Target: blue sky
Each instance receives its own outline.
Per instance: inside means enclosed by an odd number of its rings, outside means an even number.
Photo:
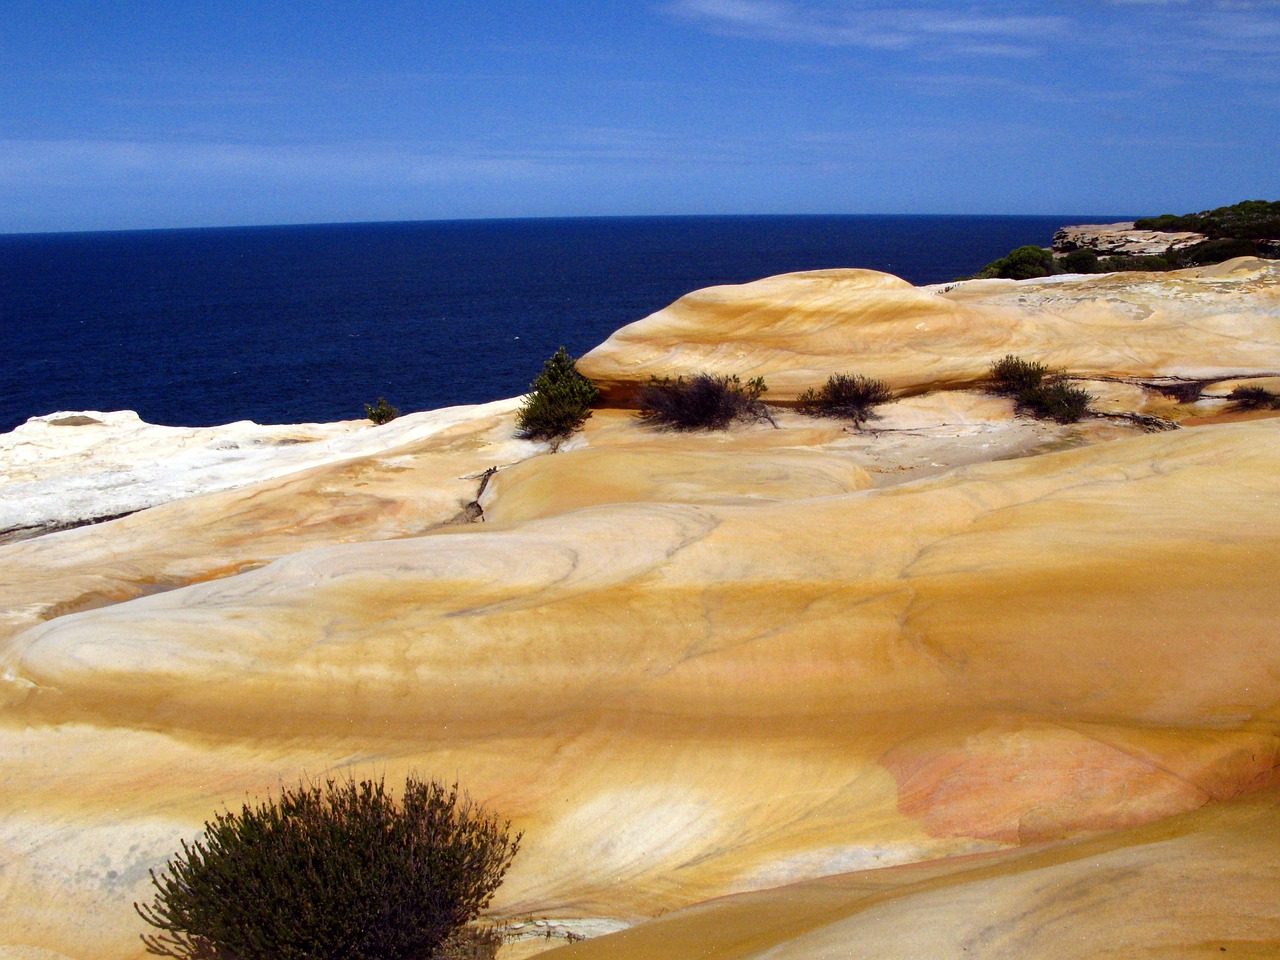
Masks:
[[[1184,212],[1246,199],[1280,199],[1280,1],[1238,0],[632,0],[365,2],[6,0],[0,63],[0,232],[445,218],[709,213],[961,213]]]

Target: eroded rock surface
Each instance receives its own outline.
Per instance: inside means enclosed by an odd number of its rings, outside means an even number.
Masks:
[[[700,371],[767,379],[769,400],[787,402],[839,371],[881,378],[897,391],[911,393],[975,385],[993,361],[1011,352],[1077,373],[1129,377],[1218,377],[1280,371],[1280,263],[1243,258],[1215,266],[1164,274],[1113,274],[1096,277],[1065,276],[1033,281],[983,280],[921,288],[873,271],[833,270],[784,275],[735,286],[714,287],[692,293],[648,317],[624,327],[583,357],[578,366],[615,402],[627,403],[651,377],[688,376]]]
[[[1244,262],[1174,275],[967,284],[923,290],[865,271],[827,271],[702,292],[621,331],[582,364],[620,394],[648,377],[709,368],[766,377],[784,397],[845,369],[886,377],[908,396],[880,409],[866,431],[782,409],[776,421],[703,436],[652,432],[624,409],[601,409],[561,452],[514,439],[514,401],[361,432],[339,429],[332,452],[230,487],[175,498],[113,521],[0,546],[0,956],[141,960],[133,900],[149,898],[148,876],[218,809],[324,773],[453,776],[526,832],[526,843],[494,905],[497,914],[557,931],[624,932],[564,949],[589,956],[834,957],[860,951],[898,957],[1179,957],[1280,948],[1275,886],[1280,657],[1273,572],[1280,560],[1280,419],[1232,414],[1223,386],[1280,371],[1279,278],[1270,264]],[[1153,433],[1124,418],[1060,425],[1017,418],[1010,402],[973,389],[991,360],[1012,351],[1078,372],[1108,411],[1145,410],[1198,427]],[[1196,396],[1168,397],[1149,383],[1199,377]],[[493,466],[475,522],[451,525]],[[77,474],[31,461],[17,485]],[[513,944],[513,957],[559,941]]]
[[[1053,235],[1052,246],[1055,253],[1065,253],[1080,249],[1092,249],[1100,256],[1161,256],[1168,252],[1187,249],[1207,240],[1205,235],[1193,232],[1166,232],[1135,229],[1135,222],[1121,222],[1109,224],[1092,224],[1067,226],[1060,229]]]

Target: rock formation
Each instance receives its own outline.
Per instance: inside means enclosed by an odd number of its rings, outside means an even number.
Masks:
[[[384,427],[273,428],[314,442],[282,446],[228,480],[212,454],[208,488],[171,489],[127,517],[0,546],[1,959],[141,960],[140,923],[129,903],[149,896],[147,876],[218,809],[325,772],[454,776],[527,835],[493,910],[532,929],[607,935],[562,948],[582,957],[1088,957],[1266,956],[1279,952],[1280,652],[1273,571],[1280,560],[1280,417],[1231,412],[1230,386],[1280,376],[1280,264],[1247,260],[1175,274],[968,283],[921,289],[869,271],[819,271],[700,291],[618,332],[579,363],[609,400],[559,452],[514,438],[514,401],[407,416]],[[861,431],[780,408],[776,421],[712,434],[657,434],[623,408],[643,381],[704,370],[767,378],[771,399],[789,400],[835,371],[884,377],[901,396]],[[3,437],[5,492],[101,517],[111,511],[70,487],[76,449],[127,468],[145,491],[174,447],[91,441],[101,424],[29,427],[49,444],[43,455]],[[979,387],[988,364],[1012,352],[1076,374],[1105,414],[1071,426],[1027,420]],[[484,522],[451,524],[496,465],[479,501]],[[1185,426],[1155,434],[1123,415],[1137,412]],[[507,949],[513,959],[558,941],[526,939]]]
[[[1190,232],[1164,232],[1135,229],[1135,222],[1120,222],[1109,224],[1093,224],[1066,226],[1055,232],[1052,241],[1052,250],[1059,255],[1082,249],[1091,249],[1101,256],[1161,256],[1171,250],[1176,252],[1188,249],[1208,239],[1204,234]]]

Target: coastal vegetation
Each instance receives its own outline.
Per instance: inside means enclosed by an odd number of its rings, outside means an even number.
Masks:
[[[400,411],[383,397],[379,397],[376,404],[365,404],[366,415],[368,419],[376,425],[382,425],[400,417]]]
[[[533,382],[517,414],[517,435],[525,439],[556,442],[562,441],[580,428],[591,415],[591,407],[597,400],[599,392],[592,381],[578,373],[575,362],[562,346],[544,365],[543,370]]]
[[[756,377],[743,384],[737,376],[715,375],[703,372],[693,376],[687,381],[683,378],[654,378],[641,390],[639,400],[639,418],[646,424],[660,428],[681,431],[726,429],[733,421],[755,421],[772,419],[760,397],[768,390],[762,377]]]
[[[1143,255],[1116,255],[1100,257],[1095,250],[1085,247],[1057,255],[1051,249],[1032,245],[1020,247],[990,263],[968,279],[1030,279],[1065,274],[1088,274],[1133,271],[1159,272],[1218,263],[1242,256],[1276,258],[1280,251],[1280,201],[1252,200],[1199,213],[1142,218],[1135,221],[1133,229],[1163,233],[1197,232],[1207,238],[1201,242],[1177,248],[1172,244],[1162,252]]]
[[[424,960],[458,939],[458,932],[489,903],[519,847],[521,835],[511,836],[510,825],[458,793],[459,787],[408,777],[399,801],[386,790],[384,780],[334,781],[284,790],[278,799],[216,815],[199,840],[183,847],[161,874],[151,873],[156,895],[151,905],[133,904],[140,916],[161,933],[141,936],[149,953],[186,960]]]
[[[856,426],[860,427],[870,418],[874,416],[874,407],[892,399],[892,393],[886,382],[860,375],[834,374],[819,388],[806,389],[798,398],[798,407],[801,412],[810,416],[849,420]]]
[[[1019,280],[1049,276],[1056,272],[1065,272],[1056,270],[1052,253],[1049,249],[1031,245],[1025,245],[1012,251],[1007,255],[992,262],[974,275],[973,279],[984,279],[1001,278]]]
[[[1202,234],[1212,239],[1230,238],[1251,240],[1262,239],[1280,239],[1280,201],[1250,200],[1201,212],[1180,215],[1164,214],[1157,217],[1137,219],[1135,229],[1165,232],[1193,232]]]
[[[1086,391],[1068,383],[1065,374],[1051,371],[1042,364],[1012,355],[1008,355],[992,364],[988,372],[991,392],[1013,399],[1018,414],[1065,424],[1077,422],[1089,413],[1093,397]]]

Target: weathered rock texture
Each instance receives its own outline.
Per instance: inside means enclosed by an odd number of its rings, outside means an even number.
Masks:
[[[1161,277],[965,284],[942,293],[863,271],[822,271],[702,292],[618,333],[582,363],[617,393],[648,377],[707,369],[765,376],[784,396],[845,370],[884,376],[911,397],[883,407],[867,432],[782,410],[777,421],[710,435],[654,434],[624,410],[600,410],[561,452],[513,440],[513,404],[453,412],[429,428],[265,480],[168,502],[121,519],[0,547],[0,903],[0,958],[135,960],[143,956],[130,901],[149,897],[147,877],[215,811],[304,776],[338,772],[453,776],[527,832],[525,845],[494,907],[501,916],[553,918],[567,930],[634,929],[565,949],[596,957],[1176,957],[1280,951],[1275,794],[1280,743],[1280,649],[1273,572],[1280,560],[1280,418],[1236,420],[1214,384],[1280,371],[1277,266],[1247,262]],[[1015,419],[1010,403],[970,389],[991,360],[1013,351],[1082,373],[1110,410],[1148,406],[1173,419],[1226,422],[1156,434],[1119,419],[1060,426]],[[480,499],[484,522],[450,526],[490,466],[500,467]],[[1180,402],[1147,386],[1197,375],[1207,398]]]
[[[790,401],[834,372],[856,372],[883,379],[896,390],[911,393],[978,383],[993,360],[1011,352],[1084,374],[1136,377],[1224,377],[1233,372],[1280,371],[1280,328],[1274,320],[1280,305],[1280,264],[1249,258],[1170,275],[1115,274],[1091,278],[1068,276],[1030,284],[1002,279],[918,289],[897,278],[869,271],[817,271],[698,291],[620,330],[581,359],[578,366],[614,402],[627,402],[652,377],[687,376],[700,371],[766,378],[769,401]]]
[[[1100,256],[1160,256],[1171,250],[1177,252],[1194,246],[1208,239],[1205,235],[1192,232],[1165,232],[1135,229],[1134,222],[1065,226],[1053,235],[1052,246],[1055,253],[1066,253],[1080,249],[1092,249]]]

